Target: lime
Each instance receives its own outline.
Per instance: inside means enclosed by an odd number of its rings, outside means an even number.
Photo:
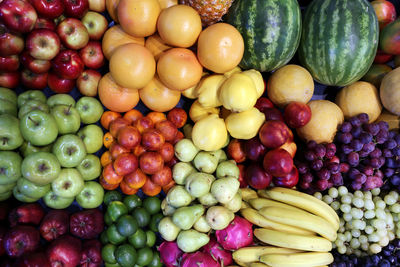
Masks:
[[[153,247],[155,244],[156,240],[156,236],[154,232],[150,230],[147,230],[146,233],[147,240],[146,245],[149,247]]]
[[[108,227],[106,231],[109,242],[116,245],[120,244],[126,240],[126,237],[121,235],[118,231],[116,225],[114,224],[109,227]]]
[[[123,202],[127,207],[129,211],[129,212],[136,208],[137,207],[141,207],[142,205],[142,201],[140,197],[136,195],[129,195],[124,198]]]
[[[132,216],[137,220],[139,227],[144,227],[148,225],[150,221],[150,215],[148,211],[144,208],[142,207],[138,207],[134,209],[132,213]]]
[[[120,201],[112,201],[107,208],[107,212],[113,222],[116,222],[119,217],[128,213],[128,210],[126,206]]]
[[[153,257],[153,253],[152,249],[148,247],[144,247],[144,248],[139,249],[137,255],[138,253],[137,261],[136,263],[141,266],[145,266],[149,264],[152,261]]]
[[[133,234],[137,231],[138,227],[138,224],[135,218],[130,215],[122,215],[118,220],[116,225],[118,232],[122,235],[127,237]]]
[[[121,265],[119,266],[126,267],[132,266],[136,263],[137,255],[136,249],[131,245],[129,244],[124,244],[122,245],[121,245],[116,249],[114,254],[115,254],[116,261]]]
[[[120,192],[116,191],[107,191],[104,195],[104,204],[107,205],[113,201],[122,201],[122,196]]]
[[[152,215],[157,213],[160,212],[161,208],[161,201],[159,198],[155,197],[147,197],[143,202],[143,207]]]
[[[149,227],[152,231],[157,232],[158,232],[158,225],[160,220],[164,217],[162,213],[158,213],[153,215],[152,215],[150,220]]]
[[[145,247],[147,242],[147,235],[145,231],[139,228],[134,234],[128,237],[128,242],[134,246],[137,249]]]
[[[113,224],[113,222],[110,217],[110,215],[106,212],[105,211],[104,217],[104,221],[107,226],[109,226]]]
[[[158,252],[154,252],[153,254],[153,258],[151,262],[146,266],[150,267],[161,267],[163,266],[161,262],[160,257]]]
[[[116,249],[116,246],[112,244],[109,243],[102,247],[101,254],[104,261],[104,262],[109,263],[116,263],[116,259],[114,253]]]
[[[105,244],[109,243],[109,241],[107,236],[107,232],[105,231],[103,231],[100,236],[100,240],[103,245],[105,245]]]
[[[103,266],[108,267],[119,267],[121,266],[117,263],[109,264],[111,263],[105,263],[105,265]]]

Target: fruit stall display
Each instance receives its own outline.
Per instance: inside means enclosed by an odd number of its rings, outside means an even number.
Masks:
[[[400,0],[284,0],[9,0],[0,0],[0,266],[32,267],[36,266],[189,267],[243,266],[247,267],[332,266],[400,266],[400,26]]]

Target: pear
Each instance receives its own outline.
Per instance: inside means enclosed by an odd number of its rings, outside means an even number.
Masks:
[[[192,132],[192,138],[193,142],[199,149],[207,151],[214,151],[222,148],[226,143],[228,136],[226,126],[224,120],[220,118],[217,114],[211,114],[199,120],[194,124]]]
[[[191,139],[192,135],[192,130],[193,126],[191,124],[187,124],[183,126],[183,131],[185,138],[190,139]]]
[[[184,206],[188,206],[192,201],[192,197],[183,186],[179,185],[175,185],[174,187],[169,190],[167,196],[166,195],[167,203],[175,208],[179,208]]]
[[[206,220],[206,219],[205,215],[203,215],[194,223],[193,227],[194,229],[200,232],[207,233],[211,230],[211,228],[208,224]]]
[[[234,213],[239,211],[241,209],[242,205],[242,197],[239,189],[238,191],[235,195],[232,200],[225,204],[224,203],[224,207],[228,208],[230,211],[234,212]]]
[[[172,218],[173,223],[183,230],[189,230],[198,219],[204,214],[205,210],[203,206],[204,205],[198,204],[196,205],[178,208],[173,215]]]
[[[211,187],[211,193],[215,198],[217,201],[223,204],[227,203],[232,200],[235,195],[239,189],[240,183],[237,178],[233,177],[227,177],[225,178],[221,178],[214,181]]]
[[[191,162],[199,151],[199,150],[192,141],[192,140],[185,138],[186,139],[182,139],[176,143],[174,147],[175,151],[175,155],[180,161],[185,162]]]
[[[174,180],[177,184],[184,185],[187,177],[191,174],[195,172],[196,172],[196,170],[190,163],[186,162],[179,162],[175,164],[172,169],[172,176]]]
[[[215,156],[210,153],[205,151],[200,151],[195,157],[193,162],[196,169],[200,171],[200,172],[211,173],[209,174],[214,173],[218,165],[218,160]]]
[[[240,173],[239,169],[236,164],[235,161],[231,160],[220,162],[216,170],[216,174],[217,178],[221,178],[232,177],[239,178]]]
[[[206,215],[206,220],[207,222],[213,230],[220,230],[225,229],[234,218],[234,213],[228,209],[222,206],[213,206],[209,208],[208,209]]]
[[[189,230],[183,230],[178,234],[177,239],[177,244],[180,249],[186,253],[188,253],[193,252],[198,250],[209,242],[209,237],[207,234],[201,233],[195,230],[191,229]]]
[[[196,197],[197,198],[202,196],[206,194],[210,191],[211,185],[214,182],[215,178],[213,175],[205,173],[196,172],[189,175],[186,182],[185,188],[189,193],[192,197]]]
[[[218,159],[218,163],[222,162],[223,161],[227,160],[227,156],[224,150],[220,149],[215,151],[210,152],[212,155]]]
[[[198,93],[198,100],[200,104],[204,107],[208,108],[221,106],[222,104],[219,100],[218,95],[218,91],[221,85],[225,80],[227,78],[223,75],[219,74],[214,74],[202,78],[196,89]]]
[[[254,106],[248,110],[242,112],[236,113],[232,113],[228,116],[227,116],[225,120],[226,126],[230,135],[234,138],[240,139],[244,139],[248,140],[258,135],[259,130],[265,121],[265,115],[256,108]]]
[[[208,193],[198,198],[199,201],[202,205],[207,206],[212,206],[217,204],[218,202],[213,195],[209,192]]]
[[[179,233],[181,230],[178,226],[174,224],[171,218],[172,217],[163,217],[159,222],[158,226],[158,230],[162,238],[166,240],[167,241],[174,241],[177,237]]]
[[[161,209],[164,216],[168,216],[172,215],[175,211],[176,210],[173,206],[169,205],[166,198],[165,197],[161,203]]]

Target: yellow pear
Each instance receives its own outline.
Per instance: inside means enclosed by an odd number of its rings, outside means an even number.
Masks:
[[[236,67],[229,71],[224,73],[223,75],[227,78],[231,76],[232,74],[241,72],[241,68],[237,66]]]
[[[217,114],[211,114],[196,122],[193,127],[192,134],[192,140],[196,147],[202,150],[209,151],[214,151],[219,149],[224,146],[228,136],[224,120],[219,118]]]
[[[264,113],[260,112],[257,108],[254,107],[249,110],[238,113],[231,113],[225,120],[226,126],[231,136],[238,139],[250,139],[257,135],[259,129],[265,121],[265,117]]]
[[[195,102],[193,102],[190,108],[189,112],[189,116],[193,122],[196,122],[201,119],[211,114],[219,114],[219,109],[214,107],[207,108],[201,105],[197,99]]]
[[[225,80],[226,78],[224,75],[220,74],[213,74],[215,75],[210,75],[203,78],[202,79],[196,88],[197,93],[198,97],[198,102],[204,107],[208,108],[213,107],[217,107],[222,105],[218,98],[218,91],[221,85]]]
[[[258,71],[254,69],[250,69],[250,70],[243,71],[242,74],[244,74],[250,77],[253,81],[254,82],[257,93],[257,98],[259,98],[264,94],[265,86],[263,78],[261,73]]]

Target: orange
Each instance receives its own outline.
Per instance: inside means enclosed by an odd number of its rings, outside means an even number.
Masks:
[[[136,43],[141,45],[145,45],[145,41],[143,37],[135,37],[131,36],[125,32],[123,30],[120,25],[114,25],[106,31],[103,37],[102,42],[102,50],[104,55],[108,60],[110,59],[112,54],[115,50],[118,47],[125,44],[130,43]]]
[[[144,194],[148,196],[154,196],[158,195],[161,191],[162,190],[161,186],[155,184],[150,180],[152,179],[147,179],[145,183],[141,189]]]
[[[185,48],[173,48],[166,51],[159,59],[157,63],[157,73],[161,81],[169,88],[175,90],[183,91],[197,84],[200,80],[202,76],[203,72],[203,68],[197,59],[196,55],[190,50]]]
[[[103,137],[103,143],[106,148],[109,148],[114,141],[114,137],[112,136],[110,132],[106,132]]]
[[[189,6],[185,5],[175,5],[168,8],[162,10],[158,19],[157,26],[157,30],[162,39],[168,44],[177,47],[189,47],[194,45],[202,29],[202,24],[200,16],[196,10]]]
[[[242,36],[234,26],[226,23],[216,23],[204,29],[199,35],[197,49],[197,55],[200,62],[205,68],[217,73],[224,73],[231,70],[239,64],[243,56],[244,50],[244,44]]]
[[[150,50],[150,51],[154,56],[156,61],[157,60],[158,60],[161,55],[164,54],[165,51],[173,47],[168,45],[161,39],[161,37],[156,33],[147,38],[145,42],[145,47]]]
[[[99,181],[103,188],[107,190],[116,190],[114,189],[118,188],[119,184],[108,184],[104,179],[102,176],[100,176]]]
[[[104,167],[109,164],[112,163],[112,159],[111,154],[109,151],[105,151],[101,156],[100,160],[101,162],[102,167]]]
[[[116,49],[112,55],[109,64],[110,72],[116,83],[123,87],[135,89],[141,89],[149,83],[154,76],[156,68],[156,63],[154,57],[148,49],[143,46],[138,44],[131,43],[120,46]]]
[[[176,0],[158,0],[158,1],[160,5],[161,9],[164,9],[174,5],[177,5],[178,3],[178,1]]]
[[[119,185],[121,189],[122,193],[126,194],[127,195],[133,195],[137,193],[138,189],[135,189],[128,186],[124,181],[123,179]]]
[[[154,125],[159,122],[162,121],[167,120],[166,115],[164,113],[160,112],[158,112],[154,111],[149,113],[145,116],[151,119],[153,121]]]
[[[110,73],[108,73],[102,77],[99,82],[98,89],[98,95],[100,100],[104,106],[112,111],[117,112],[125,112],[130,110],[136,106],[139,101],[139,97],[138,90],[136,89],[125,88],[118,85],[113,78]]]
[[[121,0],[105,0],[106,2],[106,7],[107,11],[112,19],[117,23],[118,23],[117,10],[118,5],[120,1]]]
[[[130,187],[134,189],[138,189],[142,187],[146,182],[148,179],[147,175],[144,173],[139,169],[138,169],[133,172],[127,175],[125,175],[124,180],[125,183]]]
[[[128,111],[124,114],[123,118],[127,120],[131,124],[135,123],[139,118],[143,117],[143,115],[139,110],[133,109]]]
[[[101,125],[107,130],[109,129],[109,124],[114,120],[117,118],[123,116],[120,113],[112,111],[105,111],[102,115],[100,121]]]
[[[155,76],[152,81],[139,91],[140,98],[145,105],[150,109],[154,111],[162,112],[169,111],[177,105],[179,101],[181,96],[181,92],[167,88],[158,78],[159,77]]]
[[[118,19],[124,31],[131,35],[135,37],[144,37],[152,35],[156,30],[157,20],[161,11],[161,8],[158,0],[120,0],[120,2],[117,9]]]

